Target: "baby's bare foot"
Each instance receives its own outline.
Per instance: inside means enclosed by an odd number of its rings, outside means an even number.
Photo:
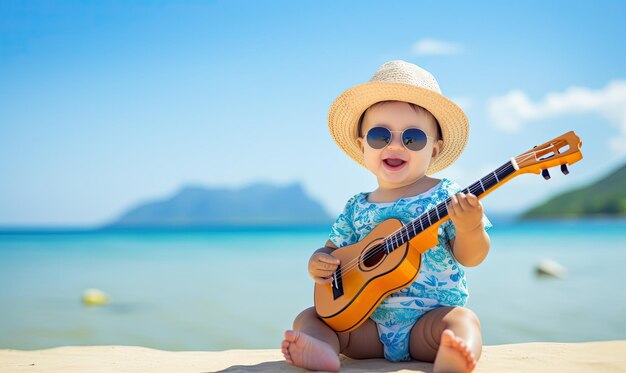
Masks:
[[[452,372],[471,372],[475,367],[477,362],[473,354],[463,340],[455,335],[451,330],[447,329],[442,334],[439,348],[435,360],[433,370],[434,373]]]
[[[340,367],[340,363],[338,355],[331,346],[324,342],[301,332],[289,330],[285,332],[285,338],[281,345],[281,349],[285,358],[288,363],[311,370],[339,371]]]

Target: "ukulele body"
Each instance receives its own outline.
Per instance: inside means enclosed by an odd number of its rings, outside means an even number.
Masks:
[[[315,284],[314,297],[315,307],[319,317],[334,330],[342,333],[352,331],[362,324],[374,311],[379,304],[390,294],[411,285],[418,275],[421,263],[421,254],[438,243],[437,225],[421,233],[410,241],[388,253],[384,248],[376,248],[386,237],[403,227],[402,221],[395,219],[388,219],[379,224],[360,242],[334,250],[331,254],[340,260],[340,266],[336,273],[340,276],[338,284]]]

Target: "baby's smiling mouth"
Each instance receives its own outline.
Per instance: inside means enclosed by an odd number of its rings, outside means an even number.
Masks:
[[[389,168],[393,170],[395,170],[400,168],[407,162],[403,160],[396,158],[388,158],[383,160],[383,163]]]

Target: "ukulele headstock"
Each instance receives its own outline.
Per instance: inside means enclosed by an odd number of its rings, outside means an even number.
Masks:
[[[518,173],[541,173],[545,179],[550,179],[548,169],[552,167],[560,166],[562,172],[566,174],[570,173],[566,167],[582,159],[582,154],[580,150],[582,142],[578,136],[572,131],[570,131],[552,140],[540,145],[536,146],[532,149],[516,157],[515,160],[519,168]]]

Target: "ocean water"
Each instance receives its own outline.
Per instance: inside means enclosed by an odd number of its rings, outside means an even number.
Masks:
[[[169,350],[216,350],[250,348],[279,348],[283,332],[300,311],[312,305],[313,283],[306,270],[310,254],[327,240],[328,229],[311,229],[154,232],[150,231],[111,232],[98,231],[0,232],[0,348],[36,349],[68,345],[136,345]],[[626,221],[604,221],[540,222],[496,222],[490,232],[492,247],[488,257],[480,266],[466,270],[471,294],[467,305],[480,317],[485,344],[549,341],[567,342],[626,339]],[[535,275],[535,265],[544,258],[555,260],[567,268],[565,279],[541,278]],[[85,306],[79,301],[86,288],[98,288],[109,294],[111,302],[104,306]]]

